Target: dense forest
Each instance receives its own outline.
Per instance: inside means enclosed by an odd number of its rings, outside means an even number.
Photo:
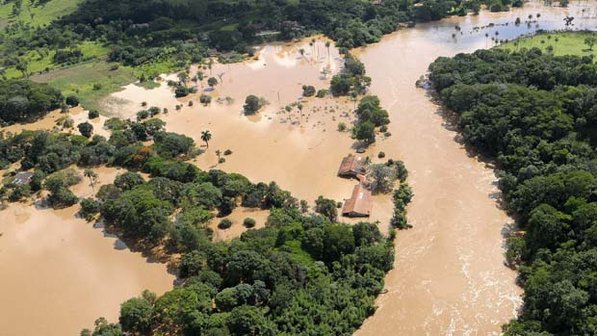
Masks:
[[[33,121],[43,116],[50,111],[58,108],[62,106],[64,102],[64,98],[59,90],[52,88],[45,84],[40,84],[29,81],[9,80],[4,81],[0,81],[0,126],[8,123],[19,122],[28,122]]]
[[[430,78],[446,106],[456,113],[458,124],[466,144],[497,161],[505,206],[515,217],[523,235],[514,234],[508,240],[507,262],[520,268],[519,280],[525,289],[523,309],[519,317],[504,327],[505,335],[597,335],[597,65],[591,57],[567,56],[554,56],[536,49],[523,49],[517,53],[500,50],[481,50],[471,54],[460,54],[453,58],[439,58],[430,67]]]
[[[20,161],[22,169],[33,169],[32,182],[22,185],[7,183],[0,191],[0,196],[16,202],[43,188],[48,191],[47,203],[55,208],[69,207],[80,201],[80,215],[90,221],[104,218],[107,226],[134,247],[145,250],[157,247],[169,256],[182,256],[174,263],[179,272],[180,285],[160,297],[147,292],[122,304],[118,324],[98,318],[94,330],[84,330],[81,335],[112,336],[129,334],[204,335],[295,335],[350,334],[375,310],[374,299],[382,291],[385,274],[393,265],[393,242],[381,234],[376,224],[362,222],[354,225],[336,223],[336,202],[320,197],[312,214],[304,202],[300,202],[274,183],[252,183],[242,175],[214,170],[204,171],[185,161],[199,152],[189,137],[163,131],[165,124],[156,118],[134,123],[113,118],[105,123],[113,131],[109,139],[96,135],[88,136],[41,131],[24,131],[18,134],[3,134],[0,138],[0,159],[3,166]],[[238,239],[226,242],[214,242],[208,222],[229,214],[238,206],[270,210],[265,228],[247,231]],[[79,200],[68,188],[82,179],[65,169],[74,164],[88,168],[104,165],[125,167],[128,171],[116,177],[113,184],[101,185],[94,197]],[[242,225],[254,225],[254,220],[246,218]],[[147,181],[138,172],[148,173],[152,178]],[[219,226],[232,224],[223,218]],[[402,166],[403,178],[407,173]]]
[[[122,304],[118,324],[109,324],[100,318],[94,331],[84,331],[82,335],[121,335],[125,332],[140,335],[156,334],[173,335],[350,335],[374,309],[374,299],[382,291],[385,273],[393,266],[393,243],[382,237],[376,224],[362,223],[351,226],[331,222],[327,217],[317,214],[307,215],[298,210],[296,200],[272,184],[253,185],[241,176],[214,170],[200,173],[188,183],[157,176],[148,182],[131,175],[125,179],[138,182],[103,186],[98,195],[99,209],[106,220],[123,232],[126,238],[142,239],[145,243],[154,244],[161,241],[171,253],[182,253],[179,270],[182,284],[160,297],[147,292]],[[240,238],[227,242],[212,243],[210,230],[204,225],[213,215],[209,210],[235,199],[246,206],[271,208],[266,228],[246,231]]]

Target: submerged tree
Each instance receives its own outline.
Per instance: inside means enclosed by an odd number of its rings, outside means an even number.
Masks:
[[[206,143],[206,147],[209,148],[209,142],[212,138],[212,135],[210,131],[208,130],[204,130],[206,131],[202,131],[201,136],[201,140],[205,142]]]

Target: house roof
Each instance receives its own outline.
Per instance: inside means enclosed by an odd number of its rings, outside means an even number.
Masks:
[[[355,176],[364,172],[365,160],[361,157],[357,157],[351,154],[343,159],[340,166],[337,174],[341,176],[346,175],[351,175]]]
[[[13,179],[13,183],[20,185],[29,184],[33,176],[33,173],[31,172],[20,172],[16,174]]]
[[[372,204],[371,196],[371,192],[364,187],[359,183],[354,187],[353,192],[351,198],[346,201],[342,210],[342,214],[345,216],[369,216],[371,212]]]

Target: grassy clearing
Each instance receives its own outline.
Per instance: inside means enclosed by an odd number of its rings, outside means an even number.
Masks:
[[[28,63],[28,69],[29,73],[33,74],[50,70],[60,69],[61,65],[54,64],[53,61],[55,53],[55,50],[44,52],[39,52],[35,50],[31,50],[23,57]],[[104,57],[108,54],[109,49],[96,42],[86,41],[78,45],[78,48],[82,51],[84,60],[87,61]],[[20,78],[24,75],[14,67],[10,67],[6,69],[6,76],[9,78]]]
[[[524,48],[531,48],[535,47],[545,51],[552,48],[552,52],[557,56],[566,55],[570,55],[587,56],[592,55],[597,58],[597,45],[593,46],[593,50],[589,50],[589,48],[585,43],[585,38],[592,36],[597,38],[597,33],[593,32],[555,32],[553,33],[546,33],[540,34],[530,37],[525,37],[509,42],[498,47],[499,48],[510,50],[518,50]]]
[[[64,95],[74,95],[78,96],[83,106],[88,109],[97,109],[101,112],[101,100],[110,94],[118,90],[123,86],[134,82],[136,78],[132,69],[128,67],[121,66],[114,70],[110,64],[100,61],[96,62],[91,62],[70,67],[51,71],[43,74],[33,76],[31,79],[40,82],[45,82],[61,90]]]
[[[154,62],[141,65],[134,68],[134,73],[137,78],[141,78],[143,75],[147,78],[153,78],[162,74],[165,74],[175,72],[180,69],[173,60],[169,59],[164,59],[166,60]]]
[[[71,13],[75,10],[81,1],[82,0],[51,0],[46,4],[42,6],[34,6],[31,4],[32,0],[23,0],[21,10],[18,16],[13,16],[13,11],[14,3],[12,2],[0,5],[0,24],[4,23],[5,24],[10,22],[19,21],[30,23],[34,26],[43,26],[48,24],[58,18]]]

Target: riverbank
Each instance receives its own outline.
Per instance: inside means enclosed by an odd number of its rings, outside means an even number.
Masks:
[[[12,203],[1,214],[2,218],[0,242],[0,266],[3,276],[3,281],[0,287],[1,312],[0,333],[7,335],[30,335],[42,333],[50,336],[77,335],[82,328],[90,326],[99,315],[112,320],[118,319],[118,305],[129,297],[137,295],[144,289],[149,289],[160,294],[172,288],[175,277],[167,271],[167,265],[148,260],[139,253],[133,253],[117,237],[105,233],[101,227],[94,228],[92,224],[77,216],[78,206],[57,210],[42,207],[38,201],[31,203]],[[119,171],[113,168],[101,168],[93,170],[99,175],[97,187],[112,182]],[[94,193],[86,178],[72,189],[78,197],[88,197]]]
[[[564,29],[563,17],[567,15],[576,16],[575,29],[586,29],[595,26],[595,18],[582,15],[583,9],[590,5],[583,2],[574,2],[567,8],[550,8],[534,2],[507,13],[494,13],[482,12],[479,16],[454,17],[433,23],[418,25],[416,29],[399,31],[386,37],[380,43],[361,49],[357,54],[364,63],[373,81],[371,92],[379,96],[392,121],[389,128],[394,137],[390,142],[382,143],[379,149],[391,156],[402,158],[409,169],[409,183],[416,194],[408,210],[408,218],[414,229],[400,232],[396,240],[396,259],[394,266],[386,278],[388,293],[380,296],[377,301],[379,308],[364,324],[356,335],[432,335],[461,334],[498,335],[502,324],[515,317],[520,304],[522,291],[515,283],[517,273],[504,266],[504,239],[502,234],[513,221],[498,206],[499,193],[493,168],[471,156],[458,141],[459,135],[442,116],[441,107],[432,102],[426,90],[415,87],[415,81],[427,72],[428,65],[440,56],[449,56],[492,46],[491,35],[508,40],[540,30]],[[518,26],[514,24],[517,17],[524,18],[541,14],[536,24]]]

